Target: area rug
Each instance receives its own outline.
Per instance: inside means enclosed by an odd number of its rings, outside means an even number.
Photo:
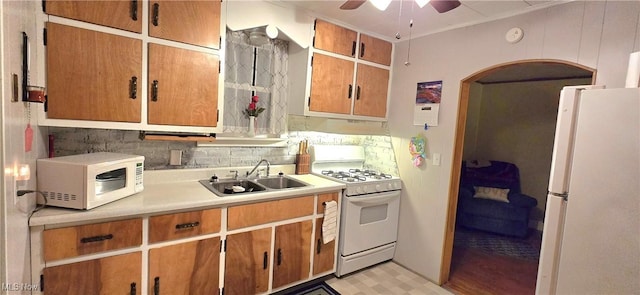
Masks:
[[[540,243],[541,241],[539,232],[531,232],[527,238],[520,238],[504,236],[481,231],[458,227],[455,232],[454,241],[454,247],[463,247],[476,249],[489,254],[510,256],[530,260],[538,260],[540,252]]]
[[[286,294],[297,295],[341,295],[338,292],[323,281],[318,283],[308,286],[301,290],[297,290]]]

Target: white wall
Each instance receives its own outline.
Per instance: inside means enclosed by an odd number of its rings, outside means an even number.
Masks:
[[[574,62],[597,69],[597,84],[606,84],[608,88],[624,87],[628,59],[630,53],[640,48],[640,1],[576,1],[509,18],[423,37],[411,41],[411,66],[404,66],[402,62],[394,62],[389,126],[404,187],[401,204],[401,214],[398,247],[394,260],[435,282],[439,282],[447,215],[447,208],[450,198],[448,194],[452,162],[459,98],[460,81],[473,73],[500,63],[526,59],[559,59]],[[442,102],[440,108],[439,126],[424,131],[418,126],[413,126],[412,112],[415,95],[416,82],[443,80]],[[433,166],[427,160],[427,165],[417,169],[412,166],[407,148],[410,138],[421,132],[426,136],[428,159],[435,153],[442,154],[442,166]],[[504,39],[505,32],[516,25],[524,30],[524,39],[517,44],[509,44]],[[409,43],[405,41],[397,44],[394,61],[404,61]]]
[[[5,263],[6,278],[2,278],[2,283],[31,283],[29,260],[28,213],[34,206],[35,194],[28,194],[20,198],[17,204],[14,200],[16,196],[12,172],[15,166],[22,164],[29,164],[32,172],[31,180],[18,182],[17,189],[35,189],[35,159],[45,157],[45,144],[41,137],[41,133],[36,124],[35,106],[21,102],[11,102],[12,93],[11,76],[14,73],[19,75],[21,82],[22,38],[22,31],[26,32],[31,38],[32,49],[31,56],[31,64],[36,64],[36,59],[43,57],[40,47],[34,45],[41,41],[42,32],[36,32],[34,13],[35,9],[39,9],[40,2],[32,1],[2,1],[3,10],[2,17],[2,99],[2,126],[3,144],[2,162],[5,172],[3,180],[4,211],[2,215],[5,232],[1,238],[6,242],[6,249],[2,256]],[[30,110],[32,114],[30,120],[33,125],[34,135],[32,152],[25,152],[24,145],[24,134]],[[43,73],[34,68],[31,72],[31,84],[44,85]],[[22,292],[10,292],[10,294],[19,294]]]

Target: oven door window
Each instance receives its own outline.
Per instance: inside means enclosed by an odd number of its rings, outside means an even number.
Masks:
[[[389,217],[387,216],[388,210],[388,204],[382,204],[380,205],[376,205],[368,207],[361,208],[360,215],[360,225],[368,224],[374,222],[383,221]]]

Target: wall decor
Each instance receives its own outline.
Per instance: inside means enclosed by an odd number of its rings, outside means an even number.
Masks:
[[[441,99],[442,85],[442,81],[433,81],[429,82],[421,82],[417,83],[417,88],[414,112],[414,125],[425,126],[425,131],[429,125],[429,127],[438,125],[438,116]]]
[[[409,145],[409,149],[411,156],[413,164],[416,168],[423,164],[426,157],[426,140],[420,133],[416,136],[411,138]]]

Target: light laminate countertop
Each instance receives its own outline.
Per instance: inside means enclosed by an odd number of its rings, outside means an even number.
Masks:
[[[204,208],[225,207],[234,205],[308,195],[324,192],[336,191],[346,188],[344,184],[332,181],[312,174],[298,175],[286,175],[292,178],[305,182],[310,186],[294,189],[272,190],[255,193],[239,194],[231,196],[219,197],[200,184],[198,180],[207,179],[216,172],[212,169],[183,169],[177,170],[144,171],[144,190],[131,196],[98,207],[90,210],[79,210],[51,207],[47,207],[34,213],[29,222],[29,226],[58,225],[91,222],[104,220],[182,211]],[[282,167],[276,166],[277,171],[284,171],[286,174],[290,167]],[[225,168],[223,172],[228,172],[230,168]],[[221,178],[225,178],[224,174]]]

